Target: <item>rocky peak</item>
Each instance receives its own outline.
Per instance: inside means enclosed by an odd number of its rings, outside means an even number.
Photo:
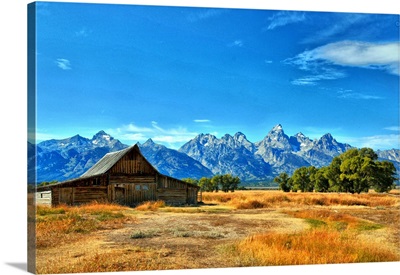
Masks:
[[[265,146],[274,148],[285,149],[290,149],[291,147],[289,140],[289,138],[284,132],[283,128],[281,124],[279,124],[274,127],[271,130],[268,134],[261,142],[257,143],[258,146]]]
[[[151,138],[150,138],[142,145],[145,146],[150,146],[155,144]]]

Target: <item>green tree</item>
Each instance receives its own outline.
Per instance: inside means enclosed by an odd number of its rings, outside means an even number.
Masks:
[[[396,169],[393,163],[386,161],[382,161],[377,163],[376,170],[376,179],[372,185],[371,187],[377,192],[388,192],[395,187],[394,182],[398,179],[395,177],[396,173]]]
[[[226,174],[222,176],[221,181],[221,190],[225,192],[232,191],[233,193],[236,188],[237,190],[239,183],[240,185],[240,180],[238,176],[234,177],[230,174]]]
[[[325,175],[329,183],[329,191],[357,193],[366,192],[371,188],[373,188],[378,192],[386,192],[392,188],[396,179],[394,176],[396,173],[396,169],[392,163],[385,161],[378,161],[378,155],[370,148],[352,148],[339,156],[335,157],[325,172]]]
[[[198,185],[198,181],[199,182],[197,179],[189,178],[185,178],[181,180],[183,181],[191,184]]]
[[[341,182],[340,177],[340,166],[342,161],[340,157],[336,156],[332,161],[325,172],[325,175],[328,180],[329,186],[329,190],[327,191],[336,192],[344,192],[344,188]]]
[[[211,179],[206,177],[202,177],[199,181],[198,184],[202,191],[212,192],[214,189],[214,188],[211,182]]]
[[[329,180],[327,176],[327,175],[329,168],[330,167],[320,167],[316,172],[313,178],[314,180],[314,188],[316,192],[328,192],[330,186],[329,184]]]
[[[278,175],[280,176],[275,177],[273,181],[277,183],[279,185],[279,189],[280,189],[285,192],[290,192],[292,188],[292,187],[289,175],[285,172],[283,172]]]
[[[311,176],[315,173],[316,169],[315,167],[311,166],[309,167],[301,167],[295,170],[291,178],[291,179],[293,186],[293,191],[295,191],[299,190],[303,192],[309,192],[313,191],[314,188],[313,183],[311,179]]]
[[[345,189],[346,192],[355,193],[368,192],[369,187],[372,179],[372,174],[374,163],[368,156],[362,157],[361,155],[357,155],[347,159],[343,161],[340,167],[341,175],[340,173],[340,178],[343,183],[345,183],[346,188]]]
[[[222,177],[224,176],[220,175],[216,175],[211,178],[211,183],[213,187],[213,191],[214,189],[217,193],[219,191],[220,187],[220,186],[222,183]]]

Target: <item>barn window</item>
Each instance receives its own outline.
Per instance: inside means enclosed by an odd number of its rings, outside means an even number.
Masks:
[[[149,189],[147,185],[143,185],[142,188],[144,191],[150,190]]]
[[[140,191],[141,190],[141,186],[139,185],[135,185],[135,189],[136,191]]]

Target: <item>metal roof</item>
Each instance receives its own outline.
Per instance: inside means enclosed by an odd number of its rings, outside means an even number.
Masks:
[[[87,171],[82,175],[81,174],[80,178],[84,178],[103,174],[105,173],[127,153],[133,148],[137,145],[135,145],[119,151],[113,152],[108,153],[104,156]]]

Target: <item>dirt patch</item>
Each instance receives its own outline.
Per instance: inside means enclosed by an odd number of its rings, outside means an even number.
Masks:
[[[138,223],[129,225],[122,229],[119,229],[104,233],[104,238],[109,245],[116,246],[122,246],[120,245],[145,247],[153,249],[158,249],[162,248],[166,249],[184,251],[187,256],[192,256],[198,258],[213,258],[216,256],[211,253],[216,246],[232,243],[253,234],[262,232],[275,231],[285,232],[292,231],[294,232],[306,229],[308,225],[303,221],[275,211],[259,211],[250,215],[244,211],[225,214],[181,213],[156,212],[149,215],[142,215],[138,216]],[[206,259],[205,262],[212,262]]]

